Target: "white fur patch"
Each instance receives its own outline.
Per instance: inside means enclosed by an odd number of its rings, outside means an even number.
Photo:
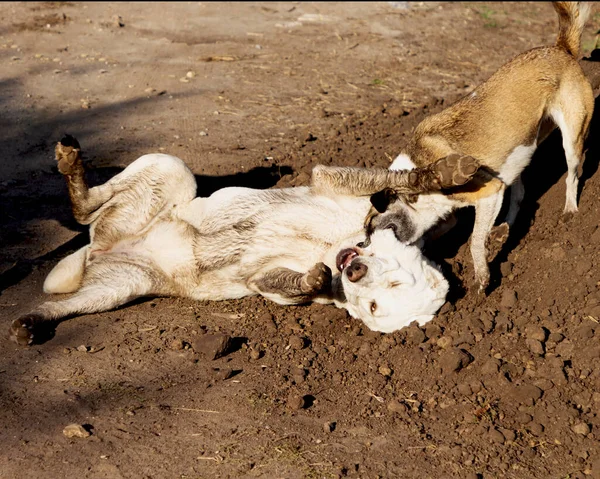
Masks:
[[[534,142],[531,146],[521,145],[517,146],[510,154],[507,158],[499,173],[499,177],[506,185],[511,185],[529,163],[536,148],[536,142]]]
[[[413,170],[416,166],[411,160],[407,154],[402,153],[396,157],[396,158],[392,163],[389,168],[389,169],[394,171],[399,170]]]

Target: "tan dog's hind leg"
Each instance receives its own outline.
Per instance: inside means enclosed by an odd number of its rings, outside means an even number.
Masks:
[[[567,163],[566,196],[564,214],[569,215],[578,212],[578,180],[583,162],[583,150],[593,112],[594,104],[593,92],[588,82],[584,80],[584,82],[566,82],[565,86],[561,86],[558,105],[549,112],[553,120],[560,129],[563,141],[563,147]]]

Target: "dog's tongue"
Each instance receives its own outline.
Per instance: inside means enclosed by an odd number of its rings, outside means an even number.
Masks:
[[[352,259],[359,255],[355,248],[345,248],[338,253],[336,257],[336,266],[340,272],[351,263]]]

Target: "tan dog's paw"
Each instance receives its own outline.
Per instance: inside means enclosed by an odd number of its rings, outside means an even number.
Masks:
[[[81,159],[79,155],[80,151],[80,146],[77,140],[72,136],[67,134],[57,144],[55,148],[55,158],[58,163],[58,169],[61,174],[66,175],[72,175],[77,169],[81,167]]]
[[[508,224],[505,222],[497,226],[493,227],[487,239],[486,245],[487,253],[487,259],[490,263],[502,249],[509,235],[510,229]]]
[[[302,292],[307,294],[316,293],[327,289],[331,286],[332,273],[330,268],[322,262],[318,263],[304,275],[301,281],[301,288]]]
[[[440,159],[433,165],[435,174],[441,188],[449,188],[457,186],[461,186],[469,182],[477,172],[480,166],[479,161],[470,156],[455,154],[451,154],[444,158]]]

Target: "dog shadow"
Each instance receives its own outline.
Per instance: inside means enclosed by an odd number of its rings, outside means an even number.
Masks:
[[[522,172],[522,178],[525,189],[525,195],[515,222],[502,249],[489,265],[491,278],[486,294],[490,294],[502,284],[501,265],[508,260],[508,256],[528,234],[535,219],[542,197],[563,178],[567,170],[560,129],[555,129],[536,151],[529,166]],[[475,214],[473,208],[464,208],[457,211],[457,224],[453,229],[427,246],[426,255],[439,264],[450,284],[449,301],[454,302],[465,296],[473,276],[465,270],[473,267],[468,246],[468,242],[472,232]],[[578,198],[586,182],[598,171],[600,160],[600,95],[595,101],[594,113],[585,145],[586,152],[579,183]],[[501,223],[505,217],[509,206],[510,187],[504,195],[503,206],[496,223]],[[562,215],[556,218],[557,223]]]

